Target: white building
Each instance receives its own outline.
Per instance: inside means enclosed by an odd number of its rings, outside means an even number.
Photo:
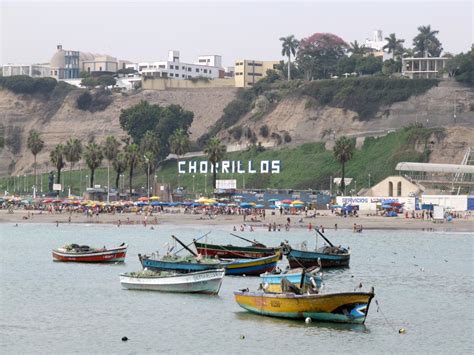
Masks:
[[[382,30],[375,30],[373,33],[372,39],[366,39],[365,43],[365,47],[372,49],[376,51],[382,51],[387,42],[383,37],[383,33]]]
[[[50,68],[49,64],[33,64],[29,65],[15,64],[7,64],[2,66],[3,76],[26,75],[35,78],[46,77],[50,77]]]
[[[199,64],[193,64],[180,62],[180,55],[179,51],[173,50],[169,52],[168,61],[145,62],[126,64],[126,68],[133,68],[140,74],[143,76],[159,77],[177,79],[189,79],[199,77],[203,77],[211,79],[220,78],[224,77],[224,70],[221,66],[221,56],[217,55],[198,56]]]

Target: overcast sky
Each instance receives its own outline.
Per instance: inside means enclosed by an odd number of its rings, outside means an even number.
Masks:
[[[406,45],[411,46],[419,25],[430,25],[437,30],[445,51],[456,53],[468,50],[473,42],[473,1],[436,1],[416,0],[412,2],[403,0],[397,2],[384,0],[372,1],[266,1],[153,1],[87,0],[77,1],[0,0],[1,41],[0,46],[0,64],[49,62],[59,42],[67,49],[106,54],[133,61],[156,61],[166,59],[168,50],[172,49],[181,50],[181,61],[194,62],[199,54],[222,54],[224,65],[232,65],[235,59],[242,58],[276,60],[281,59],[280,37],[293,34],[299,39],[317,32],[330,32],[338,35],[348,42],[356,40],[363,42],[376,29],[383,29],[384,37],[393,32],[400,38],[404,38]]]

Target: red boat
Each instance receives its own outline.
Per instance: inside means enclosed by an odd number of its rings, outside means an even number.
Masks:
[[[72,262],[99,263],[106,262],[124,262],[128,245],[123,243],[118,247],[110,249],[105,248],[92,248],[86,245],[81,246],[77,244],[70,244],[52,251],[53,261]]]

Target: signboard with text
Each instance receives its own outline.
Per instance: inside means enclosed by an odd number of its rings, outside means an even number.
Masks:
[[[251,174],[279,174],[281,169],[281,162],[278,160],[263,160],[259,162],[245,161],[224,160],[216,164],[216,172],[222,174],[242,174],[246,173]],[[207,161],[193,161],[178,161],[178,174],[210,174],[214,172],[214,165]]]

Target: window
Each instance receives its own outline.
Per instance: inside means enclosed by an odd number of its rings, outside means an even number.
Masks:
[[[174,69],[174,66],[172,65],[170,65],[170,69]]]
[[[165,65],[159,65],[159,68],[164,69],[165,67]]]
[[[388,185],[388,196],[391,196],[389,197],[393,196],[393,183],[390,181]]]
[[[186,67],[184,66],[182,66],[182,70],[186,70]]]
[[[196,68],[195,71],[198,72],[199,72],[199,68]]]
[[[204,73],[207,73],[207,69],[204,69]]]
[[[402,196],[402,183],[400,180],[397,184],[397,196],[400,197]]]
[[[182,78],[185,78],[185,76],[186,75],[182,74]]]
[[[189,73],[192,69],[190,67],[187,68],[187,69]]]
[[[99,69],[99,71],[102,71],[102,66],[100,66]]]
[[[261,67],[262,65],[262,63],[254,63],[254,66],[258,66]]]
[[[169,76],[172,77],[175,75],[173,73],[169,73]]]
[[[250,82],[247,83],[248,86],[252,86],[254,84]]]
[[[193,77],[190,75],[187,76],[188,80],[189,79]]]

